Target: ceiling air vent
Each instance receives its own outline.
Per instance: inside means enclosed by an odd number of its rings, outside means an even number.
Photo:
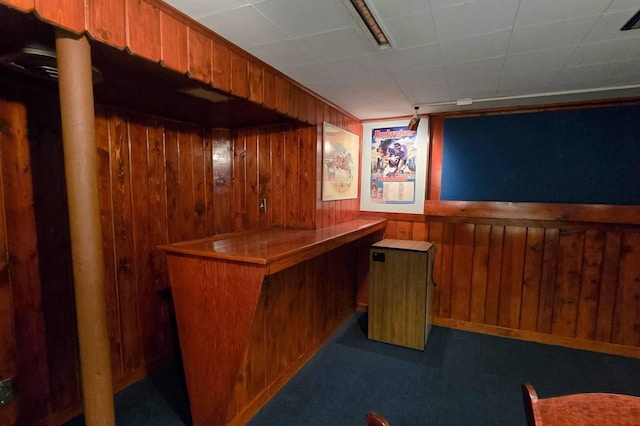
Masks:
[[[55,51],[46,47],[39,45],[27,45],[19,50],[5,54],[0,55],[0,63],[12,69],[36,78],[48,80],[58,80],[58,75],[57,60]],[[102,77],[100,71],[94,67],[92,68],[94,84],[100,82]]]

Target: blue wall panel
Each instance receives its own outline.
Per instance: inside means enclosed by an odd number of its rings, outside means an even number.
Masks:
[[[545,112],[454,118],[445,119],[441,200],[535,202],[640,205],[640,105]]]

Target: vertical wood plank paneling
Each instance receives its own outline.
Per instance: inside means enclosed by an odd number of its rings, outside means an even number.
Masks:
[[[246,150],[246,131],[241,129],[236,132],[233,143],[234,144],[233,181],[232,189],[233,193],[234,231],[246,230],[246,206],[247,183]]]
[[[300,141],[295,130],[291,130],[286,132],[284,160],[285,174],[285,227],[296,227],[299,223],[299,204],[297,198],[299,194],[300,178],[300,166],[299,162],[300,156]]]
[[[103,254],[105,266],[105,292],[107,311],[107,320],[111,352],[110,357],[113,378],[123,376],[122,354],[122,346],[119,323],[116,250],[116,237],[114,225],[112,172],[113,168],[111,155],[112,151],[113,126],[112,128],[113,115],[102,108],[97,108],[95,121],[96,125],[97,163],[99,174],[98,178],[99,192],[99,203],[103,244]]]
[[[136,270],[135,257],[132,203],[131,172],[129,149],[129,131],[126,118],[116,116],[111,120],[112,150],[112,197],[114,221],[116,270],[116,279],[118,295],[118,316],[120,320],[121,350],[123,373],[121,377],[114,375],[114,381],[121,380],[141,366],[140,351],[140,337],[138,333],[138,313],[135,274]]]
[[[208,236],[208,218],[206,206],[207,199],[206,195],[210,192],[210,187],[207,186],[207,181],[205,173],[205,156],[207,151],[208,143],[200,133],[200,128],[197,133],[192,133],[192,163],[193,191],[194,197],[193,204],[194,224],[194,238],[202,238]]]
[[[285,142],[284,131],[277,133],[271,133],[269,137],[269,141],[271,157],[272,182],[271,189],[271,197],[268,208],[271,213],[271,226],[285,226],[285,185],[286,181],[285,160]]]
[[[179,157],[178,134],[178,126],[174,124],[165,128],[165,159],[167,206],[168,206],[167,213],[168,235],[170,243],[183,241],[180,226],[181,220],[180,209],[181,205],[180,200],[180,174]]]
[[[45,326],[42,312],[39,267],[38,246],[33,198],[31,167],[27,129],[27,112],[24,106],[17,103],[0,101],[0,121],[2,128],[0,135],[0,156],[4,197],[7,246],[10,262],[8,266],[10,275],[14,318],[16,352],[21,355],[16,359],[17,374],[14,384],[20,391],[20,397],[30,402],[29,406],[22,404],[20,408],[20,421],[25,424],[34,424],[49,415],[50,387],[45,336]]]
[[[204,235],[209,236],[216,234],[215,233],[214,191],[216,187],[214,177],[214,171],[213,167],[214,159],[214,143],[211,129],[204,129],[203,132],[202,146],[203,174],[203,183],[204,187],[202,188],[204,204],[206,227]]]
[[[399,239],[408,240],[413,240],[412,232],[413,228],[412,222],[406,221],[397,221],[395,229],[395,238]]]
[[[234,51],[231,51],[231,85],[230,92],[235,95],[244,98],[248,98],[248,60]]]
[[[265,88],[264,85],[264,68],[260,65],[252,61],[248,61],[248,99],[261,105],[264,101]]]
[[[178,222],[180,237],[181,241],[190,240],[196,238],[195,229],[195,211],[194,207],[195,203],[194,190],[193,163],[193,147],[194,129],[191,125],[183,124],[179,129],[177,142],[178,146],[179,190],[179,209]]]
[[[160,11],[161,51],[161,63],[167,67],[182,74],[186,73],[189,68],[189,56],[184,52],[188,52],[188,37],[186,25],[179,21],[175,17]]]
[[[60,0],[54,2],[50,0],[35,0],[35,8],[40,16],[45,20],[54,22],[60,26],[77,33],[81,33],[86,29],[85,24],[85,4],[84,0]]]
[[[636,346],[640,346],[640,263],[638,260],[640,257],[640,232],[624,232],[622,242],[622,249],[620,259],[620,268],[619,283],[616,298],[616,305],[613,321],[612,342],[623,345]]]
[[[485,318],[485,312],[487,292],[488,267],[491,229],[491,225],[475,225],[474,246],[472,268],[469,321],[483,323]],[[436,253],[438,249],[436,245]]]
[[[451,314],[451,292],[453,276],[453,259],[455,231],[455,225],[452,223],[445,223],[443,230],[443,237],[440,245],[442,254],[442,264],[440,277],[439,304],[439,315],[448,318]]]
[[[552,323],[552,333],[557,335],[569,337],[575,337],[577,321],[577,314],[582,265],[582,261],[584,245],[584,234],[581,232],[560,233],[560,238],[558,256],[558,263],[556,287],[554,291],[555,296]]]
[[[95,39],[103,42],[120,49],[125,47],[127,39],[125,20],[126,20],[125,1],[97,0],[86,0],[86,17],[87,21],[86,25],[89,33]]]
[[[526,237],[526,228],[520,227],[509,226],[505,228],[503,251],[503,258],[500,283],[500,295],[498,319],[498,325],[510,328],[519,328],[520,315],[524,269],[524,264]]]
[[[169,302],[166,297],[161,299],[162,291],[168,289],[169,283],[167,266],[164,254],[155,247],[169,241],[168,233],[165,165],[165,151],[164,128],[161,122],[151,121],[148,131],[148,145],[149,217],[150,222],[149,227],[151,251],[151,274],[152,284],[147,295],[151,300],[152,313],[147,320],[153,327],[149,330],[152,334],[145,339],[146,354],[152,354],[147,359],[154,359],[154,357],[166,357],[172,354],[176,349],[173,345],[173,327]]]
[[[192,78],[199,80],[207,84],[211,82],[212,68],[212,55],[211,41],[207,36],[196,30],[190,27],[187,28],[188,46],[188,75]]]
[[[213,197],[214,233],[232,232],[233,228],[233,211],[230,207],[233,201],[232,169],[233,163],[233,150],[231,142],[231,133],[227,130],[215,129],[211,131],[213,156]]]
[[[300,136],[300,159],[299,190],[297,198],[299,205],[299,216],[300,220],[299,224],[300,228],[311,229],[315,228],[316,223],[315,216],[315,204],[316,192],[315,181],[316,171],[315,166],[316,162],[315,153],[315,127],[305,127],[296,131]]]
[[[66,198],[63,151],[59,115],[59,100],[54,96],[46,96],[41,92],[34,92],[27,96],[28,124],[27,133],[29,137],[34,210],[36,225],[42,308],[46,330],[47,357],[51,392],[51,408],[53,412],[66,408],[80,400],[80,384],[78,370],[76,321],[75,312],[70,309],[61,309],[61,306],[73,306],[74,302],[68,218],[66,204],[60,202]],[[7,260],[4,256],[3,261],[5,268]],[[11,342],[12,349],[15,343]]]
[[[231,51],[225,46],[218,42],[211,40],[212,54],[212,87],[228,92],[231,91],[231,80],[232,76],[231,59]]]
[[[418,241],[427,241],[427,230],[426,223],[424,222],[413,222],[412,225],[412,229],[411,231],[412,235],[412,239]]]
[[[556,284],[557,269],[560,234],[558,229],[554,228],[549,228],[545,230],[545,236],[543,257],[542,276],[540,291],[540,296],[537,331],[551,334],[554,303],[554,291]]]
[[[443,286],[441,279],[442,275],[443,253],[443,248],[442,244],[444,227],[442,222],[430,221],[428,224],[428,241],[432,242],[436,247],[436,251],[433,270],[433,280],[435,284],[433,306],[434,313],[439,312],[440,291]],[[388,222],[387,229],[390,223]]]
[[[601,287],[600,291],[598,307],[598,317],[596,327],[596,340],[607,342],[612,342],[613,321],[617,291],[619,279],[619,273],[622,245],[622,234],[619,232],[607,232],[605,240]]]
[[[287,114],[289,105],[289,96],[290,84],[280,76],[276,76],[276,110],[281,113]]]
[[[522,292],[522,301],[520,313],[520,328],[524,330],[536,331],[542,274],[543,255],[544,245],[544,228],[528,227],[527,233],[523,283]]]
[[[264,100],[264,106],[270,109],[274,110],[276,109],[277,101],[276,77],[275,73],[268,69],[265,69],[263,74]]]
[[[595,334],[600,286],[601,280],[605,238],[605,232],[600,230],[587,230],[585,236],[584,251],[581,282],[579,296],[577,318],[576,337],[583,339],[594,340]]]
[[[127,37],[126,44],[132,53],[141,56],[154,62],[161,61],[161,30],[160,11],[146,0],[126,0],[126,31]],[[144,19],[137,19],[143,15]]]
[[[491,229],[487,283],[487,297],[485,309],[485,323],[492,325],[498,325],[499,309],[500,293],[502,274],[501,274],[503,258],[504,230],[504,226],[493,225]]]
[[[271,206],[272,198],[272,174],[271,151],[271,132],[261,132],[258,142],[258,199],[263,199],[267,200],[267,207],[265,212],[259,212],[259,220],[258,227],[262,229],[269,227],[272,221],[272,212],[273,206]]]
[[[470,306],[474,244],[474,234],[475,226],[472,224],[455,224],[454,232],[453,265],[453,273],[451,283],[451,306],[450,317],[454,319],[468,320],[470,313]]]
[[[150,207],[149,174],[148,160],[149,156],[149,148],[147,136],[147,124],[141,120],[129,120],[129,149],[130,157],[129,168],[131,187],[133,260],[134,277],[131,292],[134,297],[134,302],[137,307],[135,311],[138,317],[134,323],[138,332],[138,342],[146,342],[149,337],[154,334],[153,313],[153,298],[154,292],[151,271],[151,258],[150,254],[153,247],[151,243],[151,217],[152,213]],[[140,345],[145,360],[153,356],[144,345]],[[135,355],[140,358],[140,348],[136,348]]]
[[[246,191],[245,195],[246,203],[246,214],[247,216],[246,225],[248,229],[254,229],[259,228],[260,219],[259,206],[259,183],[258,176],[259,172],[258,153],[259,136],[257,130],[251,129],[246,132],[245,144],[246,154],[245,160],[246,174]]]

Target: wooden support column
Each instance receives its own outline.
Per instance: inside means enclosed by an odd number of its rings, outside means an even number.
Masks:
[[[56,45],[58,68],[65,170],[67,192],[78,330],[85,420],[88,426],[115,424],[112,378],[110,362],[110,350],[107,324],[101,227],[100,223],[96,156],[95,125],[90,47],[87,38],[58,29],[56,33]]]

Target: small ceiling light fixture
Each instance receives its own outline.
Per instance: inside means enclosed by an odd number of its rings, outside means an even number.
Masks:
[[[638,11],[621,29],[621,31],[624,31],[634,29],[639,29],[640,27],[640,11]]]
[[[390,41],[376,20],[372,12],[364,0],[348,0],[350,1],[343,0],[344,4],[350,3],[353,7],[366,28],[369,31],[380,48],[390,47]]]
[[[420,117],[418,115],[418,111],[419,107],[417,106],[416,105],[414,114],[410,121],[408,125],[408,130],[412,131],[416,131],[418,127],[420,121]]]

